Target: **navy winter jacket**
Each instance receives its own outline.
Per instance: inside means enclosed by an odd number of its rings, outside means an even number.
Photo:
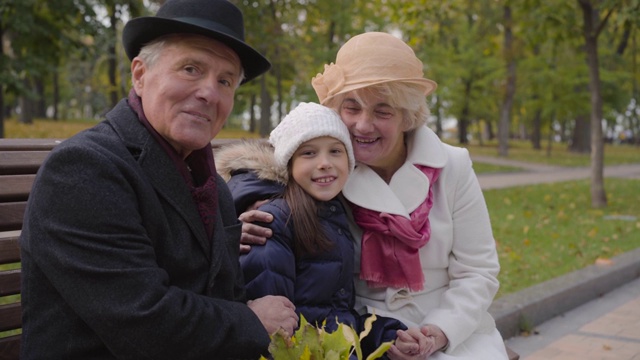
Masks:
[[[240,258],[246,284],[247,298],[252,299],[268,295],[284,295],[295,304],[297,312],[305,317],[309,323],[321,325],[326,319],[326,331],[333,331],[337,326],[336,319],[353,327],[359,333],[364,330],[364,322],[370,314],[359,315],[354,309],[355,293],[353,281],[354,269],[354,242],[348,226],[347,214],[342,203],[338,198],[318,204],[318,214],[327,238],[332,241],[333,247],[325,253],[308,256],[296,260],[293,247],[293,225],[288,222],[290,210],[284,199],[280,198],[287,174],[279,173],[273,163],[273,148],[265,141],[245,141],[235,145],[226,146],[215,155],[218,172],[228,182],[238,214],[242,213],[252,204],[259,200],[272,199],[269,203],[261,206],[260,210],[271,213],[274,217],[273,223],[260,225],[271,227],[273,234],[265,246],[253,246],[250,252]],[[405,325],[395,319],[377,316],[370,333],[361,343],[365,356],[377,348],[383,341],[395,340],[397,329],[406,329]]]
[[[265,246],[254,246],[248,254],[241,256],[240,260],[245,278],[248,299],[258,298],[269,294],[287,296],[296,306],[296,311],[304,316],[310,324],[320,325],[326,320],[326,330],[333,331],[337,326],[335,320],[357,328],[357,315],[353,309],[355,301],[355,294],[353,282],[354,258],[354,242],[349,231],[345,211],[340,201],[336,199],[318,204],[318,214],[325,234],[332,243],[331,250],[316,255],[306,256],[296,260],[294,253],[294,235],[292,221],[287,221],[290,217],[290,210],[283,198],[277,198],[259,208],[274,215],[273,223],[267,224],[272,230],[274,234]],[[306,234],[295,234],[300,237]]]

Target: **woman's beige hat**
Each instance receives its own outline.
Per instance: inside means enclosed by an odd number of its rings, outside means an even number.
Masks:
[[[355,36],[346,42],[339,50],[335,62],[325,66],[324,73],[316,75],[312,80],[312,85],[318,96],[320,103],[325,104],[328,100],[337,95],[369,86],[389,82],[409,82],[423,87],[425,96],[430,94],[437,88],[437,84],[432,80],[424,78],[423,64],[416,56],[413,50],[406,43],[390,34],[379,32],[369,32]]]

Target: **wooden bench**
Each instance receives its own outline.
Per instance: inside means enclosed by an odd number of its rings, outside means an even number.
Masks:
[[[22,225],[22,221],[27,199],[38,168],[52,148],[62,141],[53,139],[0,139],[0,320],[0,360],[19,358],[21,320],[20,289],[20,254],[18,239]]]
[[[37,171],[49,152],[63,140],[54,139],[0,139],[0,320],[0,360],[10,360],[19,359],[20,349],[21,316],[20,291],[20,250],[18,242],[27,200]],[[214,148],[236,141],[232,139],[214,139],[213,144]],[[520,356],[507,347],[510,360],[516,360]]]

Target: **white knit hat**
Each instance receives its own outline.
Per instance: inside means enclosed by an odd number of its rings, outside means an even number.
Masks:
[[[316,103],[300,103],[295,109],[288,113],[280,123],[270,134],[269,142],[275,147],[274,155],[277,166],[285,170],[290,159],[301,144],[312,139],[324,136],[329,136],[339,140],[344,144],[348,155],[350,171],[354,170],[355,164],[355,160],[350,135],[348,130],[337,113],[332,109]]]

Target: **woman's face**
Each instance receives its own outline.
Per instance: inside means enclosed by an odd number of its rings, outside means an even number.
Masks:
[[[361,92],[356,96],[355,92],[349,92],[345,97],[340,106],[339,111],[342,119],[350,131],[355,156],[356,160],[378,170],[395,172],[405,160],[406,155],[404,143],[404,128],[402,111],[391,106],[384,97],[373,92]]]

